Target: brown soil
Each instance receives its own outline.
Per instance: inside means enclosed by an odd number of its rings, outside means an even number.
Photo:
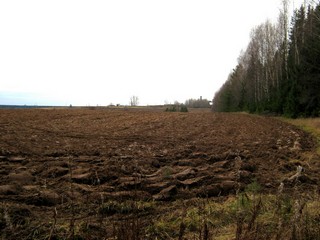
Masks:
[[[273,118],[254,116],[243,114],[219,114],[207,112],[169,113],[152,111],[97,109],[25,109],[23,110],[0,110],[0,198],[1,204],[0,231],[10,232],[13,228],[19,236],[23,235],[27,240],[36,230],[47,229],[47,238],[51,229],[59,236],[59,231],[54,225],[54,220],[69,224],[64,230],[69,237],[75,233],[69,230],[78,222],[85,221],[87,227],[92,225],[92,231],[101,232],[99,221],[101,206],[108,201],[122,202],[128,200],[170,202],[180,199],[204,198],[226,196],[244,188],[248,184],[256,180],[263,187],[264,191],[276,191],[281,181],[285,181],[285,189],[289,191],[292,184],[288,179],[296,173],[296,167],[301,164],[305,170],[300,180],[305,189],[318,183],[317,170],[305,163],[304,154],[315,147],[313,139],[303,131]],[[142,213],[147,219],[162,212],[147,209]],[[117,218],[110,209],[108,214],[112,220]],[[12,240],[17,237],[12,233]]]

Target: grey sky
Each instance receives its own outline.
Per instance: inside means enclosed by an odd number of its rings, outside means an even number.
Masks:
[[[281,7],[281,0],[231,0],[227,1],[191,0],[119,0],[115,1],[61,0],[49,1],[43,0],[33,1],[12,0],[0,2],[0,104],[89,105],[128,104],[132,95],[138,96],[141,104],[161,104],[177,100],[183,103],[186,99],[202,97],[210,99],[227,78],[231,70],[235,67],[240,51],[246,47],[251,29],[268,18],[275,22]],[[296,8],[303,1],[295,1]]]

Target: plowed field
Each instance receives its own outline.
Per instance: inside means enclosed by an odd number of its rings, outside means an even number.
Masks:
[[[317,183],[317,171],[304,163],[306,153],[315,147],[314,141],[309,135],[293,126],[272,118],[255,116],[244,114],[221,114],[206,112],[172,113],[150,111],[98,109],[25,109],[21,110],[0,110],[0,193],[1,209],[0,230],[5,238],[18,239],[47,238],[74,238],[76,234],[82,235],[84,239],[91,239],[85,232],[89,230],[91,238],[102,239],[112,237],[116,220],[127,218],[131,214],[138,216],[144,227],[149,221],[166,211],[173,211],[168,207],[153,207],[155,206],[169,206],[171,202],[202,198],[220,198],[241,191],[247,184],[257,181],[262,186],[263,191],[276,192],[280,182],[285,181],[285,189],[289,191],[292,183],[288,179],[296,173],[296,167],[301,164],[305,170],[304,178],[300,179],[305,189]]]

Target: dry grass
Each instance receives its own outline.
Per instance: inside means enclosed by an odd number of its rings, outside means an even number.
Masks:
[[[320,239],[320,227],[319,222],[320,218],[319,197],[318,192],[313,195],[301,193],[269,194],[264,194],[248,189],[235,197],[231,196],[221,201],[199,199],[186,202],[176,203],[176,210],[168,214],[162,215],[154,221],[153,225],[148,227],[147,232],[150,239],[195,239],[199,240],[206,239],[217,239],[221,240],[230,239],[246,240],[255,239],[278,239],[291,240]],[[181,226],[183,226],[183,236],[181,236]]]
[[[316,153],[320,155],[320,118],[303,118],[295,119],[279,118],[283,121],[287,122],[296,126],[300,128],[314,136],[317,140],[317,142],[318,144]]]

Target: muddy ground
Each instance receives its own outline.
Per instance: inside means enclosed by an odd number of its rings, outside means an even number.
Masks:
[[[175,201],[202,198],[216,198],[230,195],[242,190],[247,184],[257,181],[265,191],[276,192],[281,181],[285,181],[284,190],[289,192],[294,183],[290,176],[295,175],[298,164],[304,167],[303,175],[299,180],[305,189],[318,183],[318,168],[305,164],[307,153],[315,148],[315,140],[303,131],[273,118],[239,114],[228,114],[205,112],[173,113],[119,109],[95,109],[32,109],[0,110],[0,197],[1,207],[0,228],[4,239],[14,239],[18,236],[22,239],[52,239],[60,237],[70,238],[81,232],[80,228],[86,225],[86,231],[96,232],[82,238],[89,239],[98,236],[110,237],[114,223],[126,213],[142,216],[145,226],[150,219],[166,211],[170,211],[170,207],[155,208],[145,204],[140,207],[130,207],[118,204],[122,202],[154,203],[158,206],[166,206]]]

